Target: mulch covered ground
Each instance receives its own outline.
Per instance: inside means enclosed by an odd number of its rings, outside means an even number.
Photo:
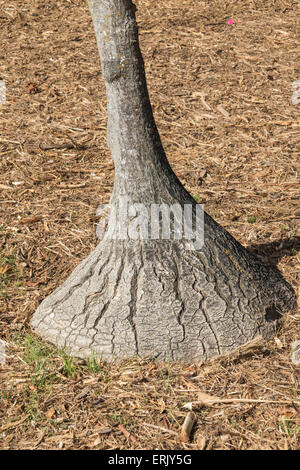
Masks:
[[[112,365],[99,363],[93,358],[87,362],[69,358],[66,354],[41,341],[30,330],[30,318],[41,300],[55,289],[95,246],[96,206],[108,201],[112,187],[114,168],[106,141],[106,100],[95,38],[86,0],[26,0],[10,2],[0,0],[0,78],[6,85],[6,103],[0,105],[0,333],[6,348],[6,362],[0,366],[0,448],[5,449],[299,449],[299,367],[291,362],[291,344],[300,338],[300,312],[291,312],[275,339],[212,362],[186,366],[134,360]],[[298,293],[300,282],[299,177],[300,95],[291,85],[300,78],[299,43],[299,2],[290,0],[203,1],[179,0],[136,0],[141,47],[145,62],[149,90],[158,127],[171,165],[186,187],[208,212],[236,238],[268,263],[275,264]],[[199,403],[193,408],[195,424],[187,442],[179,433],[187,413],[186,403],[203,399],[203,392],[227,401]]]

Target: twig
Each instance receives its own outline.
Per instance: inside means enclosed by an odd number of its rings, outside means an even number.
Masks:
[[[194,413],[190,412],[189,412],[186,417],[182,426],[180,437],[181,441],[186,442],[188,442],[189,441],[191,432],[194,424],[196,420]]]
[[[177,432],[167,429],[163,427],[158,426],[147,423],[143,423],[144,426],[149,427],[160,430],[167,433],[172,434],[177,436],[178,434]]]
[[[120,431],[124,434],[124,436],[134,444],[137,443],[137,439],[128,431],[126,429],[121,423],[118,427]]]
[[[182,406],[187,409],[192,410],[195,405],[208,406],[218,403],[254,403],[277,404],[293,404],[300,405],[300,401],[292,400],[275,400],[253,399],[245,399],[241,398],[241,399],[236,398],[228,399],[229,398],[224,399],[215,397],[211,397],[211,399],[209,399],[201,401],[189,402]]]
[[[13,427],[15,427],[23,423],[27,418],[27,416],[24,417],[18,421],[17,421],[13,423],[11,423],[2,427],[1,429],[0,427],[0,433],[1,433]]]

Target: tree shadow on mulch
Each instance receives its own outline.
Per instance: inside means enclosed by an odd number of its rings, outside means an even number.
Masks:
[[[300,250],[300,237],[294,237],[278,240],[270,243],[262,244],[253,244],[247,247],[250,252],[254,254],[265,264],[275,266],[279,263],[280,259],[286,256],[295,256]]]

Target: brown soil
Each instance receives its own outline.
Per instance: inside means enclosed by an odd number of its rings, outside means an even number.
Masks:
[[[113,179],[113,165],[106,141],[106,100],[95,38],[86,0],[27,0],[8,2],[1,0],[0,77],[7,87],[7,103],[0,106],[0,334],[6,345],[6,362],[0,366],[0,448],[8,449],[299,449],[299,367],[291,362],[291,344],[300,338],[300,312],[290,312],[275,340],[209,363],[186,366],[175,364],[158,365],[155,361],[127,361],[114,365],[76,360],[40,341],[30,330],[30,318],[41,300],[62,282],[95,245],[96,206],[109,200]],[[256,253],[267,263],[275,264],[298,293],[300,282],[299,178],[300,104],[292,103],[292,83],[300,79],[298,18],[300,13],[298,1],[248,0],[244,1],[136,0],[141,46],[145,61],[149,90],[158,127],[171,165],[186,187],[211,215],[237,239]],[[199,405],[195,410],[196,421],[189,442],[182,442],[180,431],[187,412],[184,403],[199,400],[201,391],[223,399],[238,398],[250,400]],[[232,16],[234,24],[226,23]]]

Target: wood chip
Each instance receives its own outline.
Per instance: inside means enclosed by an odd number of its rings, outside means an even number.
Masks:
[[[186,417],[182,426],[180,437],[181,441],[185,442],[189,442],[191,432],[194,424],[196,420],[195,414],[193,412],[189,412]]]

